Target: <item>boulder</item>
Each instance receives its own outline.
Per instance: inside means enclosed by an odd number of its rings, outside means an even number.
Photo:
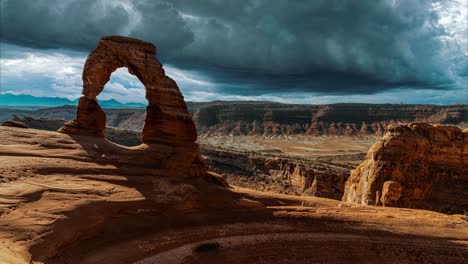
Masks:
[[[391,206],[395,204],[399,199],[401,197],[402,187],[398,182],[392,181],[386,181],[383,185],[382,191],[382,195],[380,199],[381,202],[383,206]]]

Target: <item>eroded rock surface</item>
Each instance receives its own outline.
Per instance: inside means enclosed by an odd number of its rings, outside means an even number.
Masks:
[[[211,102],[209,103],[190,103],[189,108],[193,113],[193,117],[200,135],[225,135],[238,136],[249,135],[275,138],[301,135],[309,137],[324,136],[348,136],[359,137],[373,135],[382,136],[387,126],[393,124],[416,122],[423,122],[456,125],[464,125],[468,111],[467,105],[436,106],[432,105],[363,104],[300,105],[283,104],[270,102]]]
[[[386,205],[402,207],[421,208],[445,212],[460,213],[468,208],[468,168],[467,164],[468,158],[468,131],[452,126],[434,126],[424,123],[412,123],[408,125],[394,125],[388,127],[382,140],[374,144],[369,151],[365,161],[352,171],[351,175],[346,184],[344,191],[343,201],[365,204],[379,204],[379,200]]]
[[[382,194],[380,198],[380,202],[381,202],[383,206],[393,205],[397,204],[397,203],[401,196],[402,191],[402,187],[398,182],[392,181],[385,181],[383,185],[382,190]],[[379,197],[379,194],[375,196]]]
[[[104,131],[106,127],[106,115],[102,109],[99,105],[95,97],[91,98],[84,96],[79,99],[79,103],[75,120],[67,123],[59,131],[64,133],[73,134],[95,136],[100,137],[104,137]]]
[[[298,197],[228,188],[218,176],[212,174],[201,177],[172,177],[173,171],[152,168],[152,150],[142,146],[131,148],[120,146],[98,137],[80,136],[48,131],[0,126],[0,264],[87,264],[108,263],[119,264],[142,263],[251,263],[255,264],[274,263],[355,263],[364,260],[375,263],[462,263],[468,256],[468,226],[461,215],[446,215],[429,211],[395,208],[372,207],[341,203],[335,200],[312,197]],[[217,255],[193,252],[200,244],[220,243]],[[285,253],[284,247],[292,249]]]
[[[363,156],[359,154],[335,156],[313,157],[302,158],[283,155],[280,153],[268,153],[260,151],[254,152],[249,152],[224,148],[217,148],[202,144],[201,152],[209,161],[209,168],[225,176],[230,184],[241,186],[263,191],[269,191],[287,194],[302,195],[331,198],[338,200],[342,198],[344,185],[349,175],[349,170],[357,165]]]

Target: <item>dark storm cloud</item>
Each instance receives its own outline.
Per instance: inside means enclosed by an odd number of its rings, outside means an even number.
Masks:
[[[398,0],[350,1],[340,0],[291,1],[281,0],[275,1],[259,0],[241,1],[235,0],[219,1],[215,0],[197,1],[180,0],[168,1],[117,1],[63,0],[41,1],[2,0],[2,41],[31,47],[48,48],[91,49],[102,35],[120,34],[140,38],[157,44],[162,61],[199,72],[212,78],[225,93],[250,94],[295,91],[308,91],[337,94],[360,93],[372,93],[399,87],[447,89],[456,88],[457,72],[466,72],[466,63],[449,61],[452,52],[460,52],[447,47],[440,38],[448,34],[436,24],[437,16],[432,10],[433,1],[427,0],[402,1]]]
[[[162,1],[127,1],[105,0],[40,0],[36,1],[22,0],[0,0],[2,12],[1,20],[2,32],[2,40],[8,43],[37,48],[66,48],[86,51],[92,49],[96,44],[101,36],[118,34],[131,36],[144,39],[158,44],[158,48],[169,50],[182,48],[193,41],[193,34],[173,6]]]

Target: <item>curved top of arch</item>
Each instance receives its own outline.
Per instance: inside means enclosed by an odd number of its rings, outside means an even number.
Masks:
[[[129,72],[137,77],[143,84],[146,88],[156,86],[159,79],[164,78],[165,74],[162,66],[156,58],[156,48],[153,44],[139,40],[126,37],[114,36],[103,37],[97,46],[89,55],[86,61],[83,72],[83,95],[89,98],[94,98],[103,90],[104,86],[109,80],[112,72],[121,67],[127,67]]]

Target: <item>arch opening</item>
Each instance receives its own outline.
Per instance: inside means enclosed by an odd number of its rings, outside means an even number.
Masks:
[[[124,66],[117,69],[111,74],[110,79],[104,86],[103,90],[97,97],[97,101],[101,104],[106,115],[106,128],[104,132],[104,137],[110,141],[128,147],[137,146],[141,144],[141,133],[144,123],[146,108],[148,102],[145,97],[145,88],[141,81]],[[125,105],[120,105],[120,103]]]

